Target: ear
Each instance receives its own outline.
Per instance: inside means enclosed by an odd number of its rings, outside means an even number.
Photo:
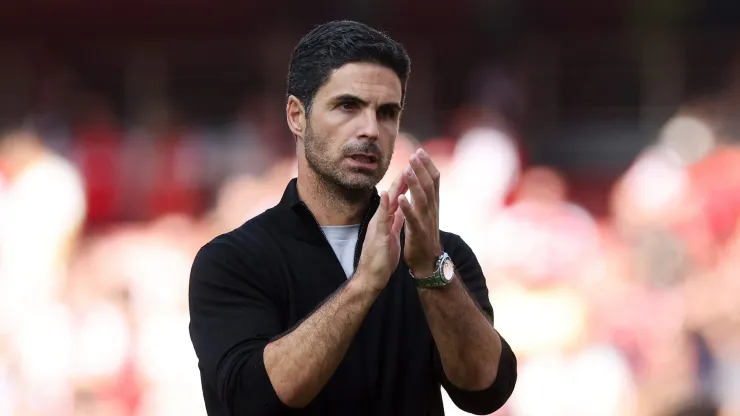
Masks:
[[[299,99],[292,95],[290,95],[286,105],[286,114],[288,127],[294,136],[303,139],[306,126],[306,114],[304,105]]]

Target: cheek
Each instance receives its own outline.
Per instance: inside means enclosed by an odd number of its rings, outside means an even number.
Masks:
[[[338,141],[330,144],[330,148],[329,152],[331,157],[336,160],[339,160],[343,158],[344,152],[343,142]]]
[[[399,122],[391,120],[385,120],[387,121],[382,121],[380,124],[380,129],[381,127],[383,133],[394,137],[398,134],[399,128]]]
[[[330,117],[324,117],[318,125],[314,123],[312,129],[313,137],[316,142],[316,148],[320,149],[328,155],[333,156],[342,153],[342,147],[347,136],[345,130],[349,130],[349,126],[345,126],[338,124]]]
[[[381,136],[381,146],[383,150],[389,154],[393,150],[398,133],[398,128],[397,124],[393,125],[394,126],[389,126],[382,131]]]
[[[331,136],[315,136],[314,153],[316,156],[325,160],[339,160],[343,154],[343,142]]]

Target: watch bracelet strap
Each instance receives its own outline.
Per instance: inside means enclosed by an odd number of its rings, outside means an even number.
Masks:
[[[444,253],[436,260],[435,269],[432,275],[422,278],[418,278],[414,276],[410,269],[408,274],[413,278],[414,282],[417,287],[428,288],[433,288],[446,286],[449,282],[444,279],[441,273],[441,266],[443,261],[449,257],[446,252],[442,252]]]
[[[425,278],[416,279],[418,278],[414,278],[414,282],[417,287],[426,288],[433,288],[445,286],[447,283],[438,272],[433,275]]]

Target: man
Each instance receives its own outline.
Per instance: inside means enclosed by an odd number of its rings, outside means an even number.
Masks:
[[[516,359],[510,348],[492,327],[493,316],[482,271],[472,251],[458,236],[438,231],[439,173],[424,151],[414,152],[406,169],[380,197],[374,188],[387,170],[398,129],[410,63],[403,48],[385,35],[359,23],[343,21],[320,25],[304,37],[293,51],[288,78],[287,123],[296,139],[298,177],[289,183],[280,203],[233,231],[215,238],[199,251],[192,268],[190,283],[191,338],[198,356],[206,405],[210,416],[299,414],[324,415],[443,415],[440,383],[460,408],[478,414],[490,414],[505,404],[516,381]],[[410,189],[412,203],[404,195]]]
[[[7,312],[19,324],[19,316],[26,316],[20,310],[34,310],[35,305],[48,303],[55,300],[62,286],[69,256],[84,224],[86,207],[84,183],[77,169],[68,161],[50,150],[30,123],[23,122],[21,117],[9,117],[0,121],[0,167],[6,182],[0,191],[0,300],[0,310]]]
[[[24,408],[34,413],[59,413],[69,404],[67,400],[69,374],[65,365],[67,357],[63,347],[52,349],[41,347],[50,344],[49,340],[62,344],[66,335],[64,308],[59,299],[66,282],[66,275],[70,254],[74,249],[85,221],[86,207],[84,183],[76,168],[68,161],[50,150],[31,123],[23,122],[24,116],[0,118],[0,168],[5,182],[0,190],[0,334],[8,335],[11,348],[19,354],[12,362],[23,381],[19,388],[22,393],[17,404],[22,414]]]

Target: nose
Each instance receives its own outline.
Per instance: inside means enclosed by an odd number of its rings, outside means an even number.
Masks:
[[[370,108],[366,108],[362,113],[361,120],[361,124],[360,128],[358,132],[358,138],[363,138],[369,140],[377,140],[379,135],[379,125],[376,112]]]

